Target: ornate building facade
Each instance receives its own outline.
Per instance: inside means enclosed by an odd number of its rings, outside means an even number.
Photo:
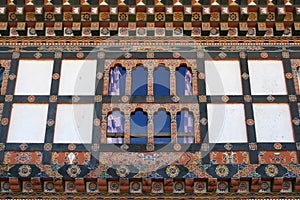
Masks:
[[[0,77],[1,85],[0,108],[0,198],[45,198],[49,197],[64,198],[151,198],[192,198],[298,198],[300,187],[300,167],[298,163],[300,154],[299,76],[300,56],[300,2],[285,0],[258,1],[254,0],[209,0],[158,1],[122,0],[10,0],[0,3]]]

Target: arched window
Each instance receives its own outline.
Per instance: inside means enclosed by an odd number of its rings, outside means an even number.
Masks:
[[[154,74],[154,95],[163,96],[169,96],[170,94],[170,73],[168,69],[164,66],[163,65],[159,65],[157,69],[155,69]]]
[[[109,95],[125,95],[125,88],[126,74],[126,70],[120,66],[115,66],[115,67],[110,69],[110,80],[109,91]]]
[[[136,67],[132,72],[132,91],[132,95],[141,96],[147,96],[148,92],[148,73],[146,69],[142,66],[141,66]]]
[[[114,110],[108,115],[107,120],[107,143],[123,143],[124,137],[123,139],[124,131],[124,115],[118,110]]]
[[[190,70],[186,66],[182,65],[180,67],[176,69],[176,94],[179,96],[192,95],[192,74]]]
[[[141,109],[137,109],[136,111],[131,114],[130,127],[130,136],[131,134],[130,143],[133,144],[147,144],[148,140],[148,117],[146,112],[142,112],[144,111]]]
[[[183,111],[177,113],[176,119],[177,123],[177,130],[178,140],[177,138],[178,143],[194,143],[194,119],[193,114],[186,109],[181,110]]]
[[[170,143],[171,141],[171,118],[169,113],[162,109],[163,110],[159,110],[158,112],[154,114],[154,134],[155,132],[154,139],[154,143]]]

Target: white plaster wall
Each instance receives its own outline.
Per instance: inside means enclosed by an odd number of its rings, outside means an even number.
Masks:
[[[15,94],[18,95],[48,95],[50,94],[50,90],[52,77],[53,65],[54,61],[52,60],[20,60],[19,63],[17,77],[16,81]]]
[[[96,68],[97,64],[97,60],[63,60],[62,62],[61,75],[59,89],[59,95],[94,95],[95,93]]]
[[[287,104],[277,104],[271,103],[273,104],[253,104],[254,116],[255,125],[256,131],[257,142],[294,142],[293,133],[290,114],[289,105]]]
[[[241,78],[240,65],[239,61],[233,61],[235,60],[230,61],[226,60],[219,61],[213,61],[209,60],[211,61],[205,61],[205,67],[206,87],[206,91],[208,95],[242,95],[242,89]]]
[[[12,111],[7,140],[8,143],[44,143],[44,139],[45,135],[47,120],[48,104],[18,104],[14,103],[12,107]]]
[[[271,95],[269,94],[276,95],[287,94],[283,68],[282,61],[276,60],[249,60],[248,62],[250,81],[251,87],[251,91],[252,95]]]
[[[246,121],[245,123],[244,104],[214,104],[208,103],[208,125],[209,143],[240,143],[247,142]]]
[[[92,139],[93,116],[93,112],[94,104],[59,104],[57,107],[57,111],[56,118],[54,138],[54,143],[91,143]]]

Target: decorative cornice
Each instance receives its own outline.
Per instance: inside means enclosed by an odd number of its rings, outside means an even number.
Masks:
[[[246,5],[240,5],[236,2],[232,0],[220,3],[216,1],[204,2],[202,6],[194,0],[184,5],[178,2],[173,5],[163,5],[160,1],[150,5],[127,5],[122,1],[109,3],[104,6],[102,0],[87,4],[87,1],[82,0],[80,4],[72,5],[70,1],[68,5],[57,4],[53,5],[47,1],[43,4],[35,5],[31,0],[26,0],[27,4],[18,4],[0,5],[0,34],[3,36],[37,36],[51,35],[76,36],[110,36],[118,34],[125,36],[130,36],[134,35],[141,36],[153,35],[160,36],[168,35],[179,36],[185,35],[194,36],[218,36],[220,35],[233,37],[246,35],[253,36],[299,36],[300,24],[299,19],[300,9],[300,5],[293,5],[288,1],[280,5],[276,5],[272,2],[264,5],[256,5],[253,1]]]
[[[264,198],[267,196],[271,198],[298,198],[300,190],[299,179],[274,178],[268,179],[254,178],[250,179],[236,178],[229,179],[205,178],[196,179],[192,178],[181,179],[165,178],[148,179],[132,178],[134,179],[124,178],[114,179],[92,178],[88,179],[78,178],[65,179],[61,178],[50,179],[36,178],[26,179],[10,178],[1,180],[1,189],[0,198],[5,198],[12,197],[16,198],[20,197],[25,198],[55,197],[60,199],[68,197],[110,198],[113,197],[125,198],[127,197],[139,199],[147,195],[147,197],[172,198],[176,197],[182,198],[187,197],[190,199],[197,199],[203,197],[212,199],[225,198]]]
[[[293,46],[300,45],[300,37],[295,36],[293,37],[283,37],[279,36],[269,37],[244,37],[242,36],[233,38],[231,37],[211,37],[207,36],[197,37],[149,37],[142,38],[138,37],[98,37],[100,36],[84,37],[79,36],[77,37],[65,37],[61,36],[49,37],[23,37],[0,37],[0,45],[11,46],[37,46],[44,45],[67,46],[73,45],[90,46],[118,46],[122,45],[141,46],[167,46],[171,45],[182,46],[192,46],[225,45],[229,45],[242,46],[249,45],[251,46],[256,45],[267,46],[271,45],[282,46]]]

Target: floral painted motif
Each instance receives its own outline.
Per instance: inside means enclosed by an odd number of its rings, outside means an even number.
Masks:
[[[265,171],[268,176],[273,177],[277,175],[279,171],[277,167],[274,165],[269,165],[265,167]]]
[[[19,176],[24,177],[28,177],[31,173],[32,170],[30,166],[28,165],[23,165],[21,166],[20,167],[18,171],[19,175]]]
[[[130,172],[129,168],[125,166],[121,166],[116,169],[116,174],[121,177],[123,178],[127,176]]]
[[[74,178],[78,176],[81,172],[81,170],[78,166],[74,165],[72,165],[67,169],[67,173],[70,177]]]
[[[66,183],[66,190],[70,192],[75,192],[76,191],[76,187],[74,182],[69,181],[67,182]]]
[[[213,151],[210,153],[211,161],[214,164],[235,164],[250,163],[249,153],[245,151]]]
[[[118,165],[129,165],[138,166],[139,171],[140,173],[145,172],[151,171],[162,168],[165,166],[170,164],[175,165],[195,165],[201,163],[201,152],[163,152],[147,153],[129,152],[123,153],[125,152],[101,152],[99,155],[99,159],[101,164],[109,166]]]
[[[229,172],[229,170],[227,166],[225,165],[218,165],[215,170],[216,174],[220,177],[224,177],[228,176]]]
[[[6,93],[7,87],[9,76],[9,74],[11,62],[10,60],[0,60],[0,89],[1,89],[0,93],[1,95],[5,95]],[[1,112],[0,114],[1,116]]]
[[[197,193],[205,192],[206,190],[206,182],[195,182],[194,185],[194,192]]]
[[[44,188],[45,192],[50,192],[54,190],[54,186],[55,187],[53,182],[47,182],[44,184]]]
[[[87,186],[89,191],[94,192],[96,192],[98,188],[97,183],[95,182],[89,182],[89,184]]]
[[[131,189],[133,193],[139,193],[141,191],[142,187],[142,183],[140,182],[131,182],[130,187],[131,185]]]
[[[72,152],[74,155],[75,156],[73,160],[72,161],[73,164],[87,165],[89,163],[90,159],[91,152]],[[52,163],[55,164],[68,164],[70,163],[69,156],[70,152],[53,152],[52,155]]]
[[[115,181],[110,181],[108,184],[108,191],[112,193],[119,193],[120,189],[119,182]]]
[[[41,164],[42,162],[42,152],[24,152],[12,151],[8,151],[4,153],[4,158],[3,163],[6,164]]]
[[[217,188],[219,192],[224,192],[228,191],[228,182],[224,181],[220,181],[219,183],[218,181]]]
[[[283,164],[298,163],[297,152],[295,151],[260,151],[259,154],[259,163],[264,164]]]
[[[56,46],[42,46],[38,47],[38,50],[41,51],[80,51],[81,49],[81,47],[77,46],[70,46],[72,45],[68,46],[70,45],[64,46],[58,46],[54,45]]]
[[[169,177],[174,178],[179,175],[180,169],[178,167],[174,166],[168,166],[166,169],[166,173]]]
[[[261,177],[261,175],[260,174],[256,172],[256,169],[259,165],[254,164],[250,165],[241,164],[240,166],[239,164],[239,168],[237,173],[232,176],[235,177],[252,177],[256,178],[257,177]]]
[[[161,182],[153,182],[152,185],[152,193],[162,193],[163,191],[163,183]]]
[[[185,188],[184,182],[175,182],[174,185],[174,192],[177,193],[183,193],[184,192],[184,188]]]

